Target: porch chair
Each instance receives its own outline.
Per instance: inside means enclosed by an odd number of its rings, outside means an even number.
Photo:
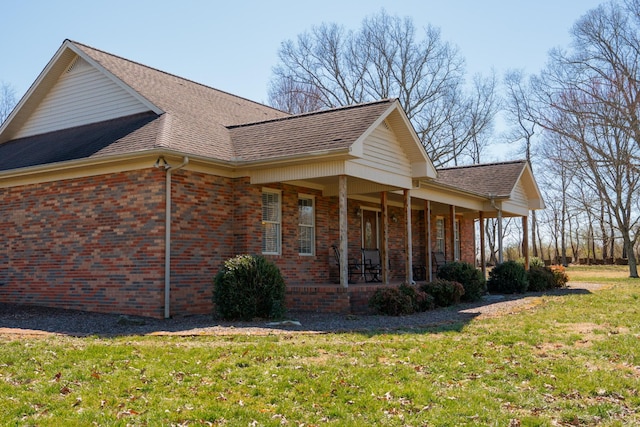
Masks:
[[[446,264],[446,261],[445,256],[443,252],[433,252],[432,255],[432,271],[435,275],[441,267]]]
[[[382,271],[381,264],[381,258],[379,249],[368,249],[362,248],[363,262],[363,269],[365,280],[365,282],[381,282],[380,275]]]
[[[356,259],[348,260],[348,283],[351,284],[355,283],[355,280],[353,278],[354,274],[357,277],[361,272],[360,267],[360,263]],[[337,246],[335,244],[331,246],[334,252],[335,260],[339,268],[340,266],[340,252]]]

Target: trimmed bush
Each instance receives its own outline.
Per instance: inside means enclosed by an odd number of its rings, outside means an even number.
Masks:
[[[554,288],[561,288],[566,287],[569,280],[569,278],[563,265],[551,265],[550,269],[554,277]]]
[[[377,289],[369,300],[369,307],[377,313],[394,316],[407,315],[417,312],[423,312],[434,308],[434,301],[432,296],[417,288],[406,284],[403,284],[398,287],[386,287]]]
[[[399,290],[403,293],[410,297],[415,312],[422,312],[433,309],[435,306],[433,297],[415,286],[404,284],[400,284]]]
[[[433,297],[435,305],[441,307],[446,307],[459,303],[461,298],[465,291],[463,285],[457,282],[440,279],[435,279],[437,280],[420,285],[420,289]]]
[[[256,318],[281,319],[285,313],[285,283],[277,266],[260,255],[239,255],[224,262],[223,266],[214,279],[213,299],[215,310],[214,314],[228,320],[250,320]]]
[[[528,286],[527,290],[534,292],[540,292],[549,290],[555,288],[555,280],[554,275],[550,268],[544,267],[532,266],[528,272]]]
[[[464,262],[452,262],[443,265],[438,269],[437,277],[444,280],[458,282],[464,287],[464,293],[461,300],[468,301],[478,301],[486,291],[486,281],[483,276],[482,271],[478,269],[472,264]]]
[[[369,301],[369,307],[377,313],[393,316],[407,315],[415,312],[414,305],[410,296],[396,287],[386,287],[376,289]]]
[[[518,293],[522,293],[526,292],[528,286],[527,275],[526,271],[523,266],[515,261],[508,261],[494,267],[489,274],[489,279],[487,283],[488,289],[490,292],[507,294]]]

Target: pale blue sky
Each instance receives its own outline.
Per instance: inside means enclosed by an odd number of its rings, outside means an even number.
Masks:
[[[68,38],[216,88],[261,102],[266,102],[271,69],[277,62],[277,51],[281,42],[323,22],[334,22],[356,30],[364,18],[385,9],[390,15],[411,16],[417,28],[430,24],[441,28],[443,39],[457,45],[466,61],[468,74],[487,73],[493,68],[500,74],[510,68],[523,68],[531,74],[543,67],[549,48],[568,45],[570,27],[586,11],[601,4],[601,0],[382,0],[261,1],[239,0],[232,1],[98,0],[3,0],[0,11],[0,80],[13,86],[19,98],[23,95],[64,40]]]

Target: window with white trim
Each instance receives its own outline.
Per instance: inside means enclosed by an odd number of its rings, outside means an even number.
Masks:
[[[436,237],[435,241],[436,245],[435,251],[443,253],[445,252],[445,226],[443,217],[436,217]]]
[[[279,190],[263,189],[262,198],[262,254],[268,254],[279,255],[281,252],[281,194]]]
[[[299,255],[314,255],[315,251],[315,209],[313,196],[299,195],[298,202],[299,241]]]

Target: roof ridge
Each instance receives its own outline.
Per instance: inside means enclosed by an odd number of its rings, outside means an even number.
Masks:
[[[397,100],[397,98],[388,98],[380,100],[372,101],[344,106],[335,107],[323,110],[316,110],[311,112],[301,113],[284,117],[271,119],[262,121],[245,123],[227,126],[228,129],[231,129],[256,125],[261,124],[284,121],[299,118],[323,114],[338,111],[360,108],[372,105],[386,103]]]
[[[225,91],[172,73],[129,59],[86,44],[69,39],[64,40],[66,41],[101,53],[136,65],[162,74],[173,77],[186,82],[211,90],[228,95],[229,96],[247,101],[260,106],[269,108],[279,112],[286,113],[285,111],[277,109],[277,108]]]
[[[469,165],[454,166],[450,167],[445,167],[437,169],[439,171],[445,170],[464,169],[489,166],[502,165],[521,163],[526,163],[526,159],[518,159],[516,160],[502,161],[486,163],[473,164]]]

